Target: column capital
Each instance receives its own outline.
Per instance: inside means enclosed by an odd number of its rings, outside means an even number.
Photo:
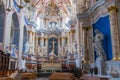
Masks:
[[[71,30],[72,33],[75,33],[75,30]]]
[[[115,13],[119,12],[119,8],[116,6],[111,6],[109,7],[108,8],[108,12],[112,12],[110,11],[115,12],[117,12]]]
[[[92,26],[88,26],[86,27],[82,27],[82,29],[87,31],[93,28]]]

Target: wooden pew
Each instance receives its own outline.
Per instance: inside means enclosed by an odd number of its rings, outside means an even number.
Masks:
[[[75,76],[71,73],[67,73],[58,72],[54,73],[49,77],[49,80],[75,80]]]
[[[32,80],[36,80],[36,73],[22,73],[22,80],[27,80],[25,79]]]

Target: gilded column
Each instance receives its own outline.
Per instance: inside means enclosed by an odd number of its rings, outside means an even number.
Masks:
[[[88,31],[88,27],[83,27],[84,35],[84,50],[85,48],[84,53],[84,63],[89,63],[89,55],[87,45],[88,45],[87,40],[88,40],[88,36],[87,31]]]
[[[36,46],[38,46],[38,42],[39,40],[37,34],[36,36]]]
[[[118,25],[117,21],[118,23],[117,18],[117,14],[119,11],[117,7],[115,6],[111,6],[108,8],[110,19],[110,25],[111,31],[112,45],[112,50],[113,56],[113,60],[120,60],[120,57],[119,48],[120,50],[119,45],[119,40],[118,31],[119,27],[118,29]]]
[[[35,32],[32,32],[32,54],[34,54],[34,50],[35,40]]]

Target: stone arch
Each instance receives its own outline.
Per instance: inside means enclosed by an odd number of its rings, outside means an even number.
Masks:
[[[5,8],[3,3],[1,4],[0,5],[0,42],[3,42],[4,36],[4,32],[5,20]]]
[[[10,34],[11,40],[11,44],[17,45],[16,46],[18,49],[19,47],[19,41],[20,27],[18,17],[16,12],[15,11],[12,15],[12,19],[11,30],[11,34],[10,32],[11,36]]]
[[[24,26],[24,30],[23,37],[23,53],[25,50],[25,44],[27,40],[28,42],[28,34],[26,26]]]

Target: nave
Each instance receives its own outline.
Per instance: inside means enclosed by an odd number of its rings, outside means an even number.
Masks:
[[[120,0],[0,0],[0,80],[120,80],[120,35]]]

